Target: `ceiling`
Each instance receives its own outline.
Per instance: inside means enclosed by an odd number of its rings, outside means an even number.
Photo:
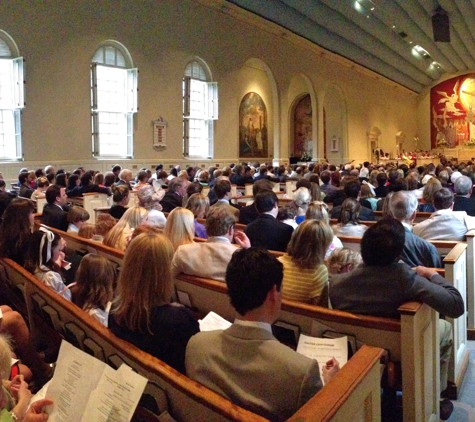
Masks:
[[[226,0],[234,4],[281,26],[328,50],[338,54],[395,82],[417,93],[421,92],[427,87],[431,87],[444,75],[475,71],[475,0],[272,0]],[[450,42],[435,42],[432,25],[432,16],[439,6],[448,14],[450,25]]]

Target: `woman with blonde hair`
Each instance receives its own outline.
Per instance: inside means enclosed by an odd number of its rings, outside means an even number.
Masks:
[[[174,252],[172,244],[164,235],[151,233],[143,233],[132,240],[125,254],[123,266],[119,276],[117,291],[117,296],[113,303],[109,318],[109,327],[115,335],[130,342],[144,351],[156,357],[181,372],[185,374],[185,354],[186,346],[190,337],[199,332],[198,323],[193,314],[188,308],[171,302],[173,287],[171,272],[171,263]]]
[[[424,203],[419,204],[418,209],[419,212],[435,212],[435,207],[434,209],[433,202],[434,194],[441,189],[442,189],[442,185],[440,181],[436,178],[432,176],[427,182],[423,189],[422,197],[424,201]]]
[[[191,195],[185,205],[185,208],[191,211],[194,216],[195,236],[201,238],[207,239],[208,237],[205,226],[197,221],[198,218],[205,218],[208,212],[210,207],[209,198],[201,193],[196,193]]]
[[[107,234],[104,238],[103,244],[120,250],[125,251],[127,244],[127,240],[135,228],[140,225],[147,215],[148,213],[146,209],[142,207],[134,207],[128,209],[119,221]]]
[[[164,189],[158,192],[160,193],[155,192],[155,190],[151,185],[146,185],[138,190],[137,197],[139,205],[147,210],[148,214],[144,223],[155,226],[162,229],[165,227],[167,220],[165,216],[162,211],[162,206],[160,205],[160,201],[163,197],[165,193]]]
[[[328,272],[324,262],[325,254],[334,236],[331,228],[325,221],[312,220],[304,220],[293,233],[287,249],[287,253],[277,259],[284,265],[284,275],[282,287],[282,298],[327,306],[328,306]]]
[[[349,272],[355,269],[362,261],[361,254],[357,251],[353,250],[349,248],[341,248],[333,251],[327,262],[328,269],[330,274],[340,274]]]
[[[336,236],[351,236],[362,237],[367,228],[365,225],[359,224],[358,219],[359,214],[361,206],[357,200],[353,198],[346,198],[343,202],[340,214],[340,216],[338,220],[338,224],[332,226],[334,232]]]
[[[193,243],[195,235],[194,218],[193,214],[189,209],[179,207],[174,209],[169,213],[166,225],[163,233],[171,242],[175,250],[181,245]]]
[[[316,220],[323,221],[330,226],[330,217],[328,211],[328,204],[321,202],[315,202],[310,204],[306,212],[305,216],[306,220],[314,219]],[[336,235],[334,235],[331,243],[327,250],[325,255],[325,259],[327,259],[335,249],[342,248],[343,245]]]
[[[75,281],[74,285],[70,285],[72,293],[73,301],[76,305],[107,327],[108,325],[108,317],[114,293],[114,284],[116,275],[114,267],[110,261],[104,257],[96,254],[90,253],[82,259],[75,276]]]

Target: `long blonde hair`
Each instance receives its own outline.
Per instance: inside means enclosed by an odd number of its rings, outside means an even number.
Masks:
[[[119,243],[124,231],[134,229],[141,224],[142,221],[147,214],[148,213],[146,209],[142,207],[132,207],[127,210],[115,226],[108,232],[103,241],[104,245],[116,248]]]
[[[325,255],[332,241],[334,236],[332,228],[323,220],[318,220],[310,219],[302,222],[293,233],[287,249],[287,253],[296,264],[303,268],[313,269],[323,264]]]
[[[125,253],[124,263],[118,279],[117,296],[113,304],[113,308],[111,312],[114,316],[117,324],[132,331],[153,334],[150,327],[150,315],[155,307],[170,303],[173,288],[171,272],[171,263],[174,252],[171,242],[163,235],[149,232],[141,234],[131,241]]]
[[[178,207],[173,209],[168,216],[166,224],[163,233],[171,242],[175,250],[181,245],[192,243],[195,236],[194,215],[189,209]]]
[[[10,376],[11,368],[11,351],[12,351],[9,339],[4,334],[0,334],[0,375],[2,380],[8,380]]]

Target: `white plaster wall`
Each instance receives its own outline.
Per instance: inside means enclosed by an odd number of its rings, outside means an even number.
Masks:
[[[51,162],[71,169],[80,164],[105,171],[114,163],[91,159],[90,86],[90,60],[99,42],[108,39],[118,40],[128,49],[139,72],[139,111],[135,117],[134,160],[123,162],[130,168],[153,165],[158,162],[207,165],[237,161],[239,103],[246,92],[253,90],[261,94],[269,110],[269,140],[276,140],[277,152],[270,146],[270,154],[288,156],[289,108],[293,101],[291,93],[299,91],[291,87],[296,75],[303,74],[315,91],[316,103],[315,117],[317,142],[322,142],[322,99],[328,86],[334,84],[342,90],[348,120],[343,130],[347,132],[349,156],[360,162],[368,158],[364,147],[367,129],[377,125],[382,131],[381,147],[385,150],[395,150],[395,132],[403,130],[410,140],[418,132],[421,137],[419,109],[416,96],[401,88],[396,88],[362,72],[350,63],[344,65],[328,59],[304,42],[296,43],[292,37],[277,35],[252,23],[252,19],[236,18],[192,0],[166,0],[148,1],[88,0],[43,2],[27,0],[5,0],[0,3],[0,27],[12,36],[26,61],[26,107],[22,116],[24,163],[0,164],[0,170],[14,174],[21,167],[38,167]],[[185,65],[197,56],[206,62],[219,86],[219,119],[215,125],[215,151],[213,160],[186,161],[182,156],[182,79]],[[161,152],[153,150],[151,121],[159,116],[167,120],[168,148]],[[267,71],[249,67],[250,59],[260,61],[268,67]]]

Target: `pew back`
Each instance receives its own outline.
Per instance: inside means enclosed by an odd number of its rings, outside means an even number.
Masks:
[[[360,342],[388,350],[392,361],[412,362],[409,367],[411,372],[418,365],[417,378],[407,373],[403,363],[404,421],[425,421],[438,413],[438,399],[440,386],[436,385],[428,391],[428,387],[433,385],[439,355],[438,332],[436,328],[438,314],[427,305],[414,303],[405,305],[404,310],[408,313],[401,314],[401,321],[390,319],[359,315],[291,301],[283,300],[279,320],[298,327],[300,332],[307,335],[320,336],[327,330],[355,336]],[[229,321],[233,321],[235,313],[229,302],[225,284],[218,281],[181,274],[174,279],[178,297],[187,295],[194,309],[203,315],[213,310]]]
[[[116,368],[125,363],[149,380],[133,421],[158,421],[161,413],[167,410],[176,420],[185,422],[198,420],[215,421],[242,421],[259,422],[265,419],[233,404],[224,398],[182,375],[169,366],[117,337],[93,318],[44,285],[21,267],[9,259],[0,259],[0,269],[13,284],[20,284],[24,286],[30,322],[44,318],[50,327],[77,347]],[[293,416],[291,420],[308,421],[354,421],[354,415],[360,413],[366,421],[380,421],[379,371],[379,361],[383,353],[381,348],[363,347],[327,385]],[[32,330],[42,329],[33,323]]]

